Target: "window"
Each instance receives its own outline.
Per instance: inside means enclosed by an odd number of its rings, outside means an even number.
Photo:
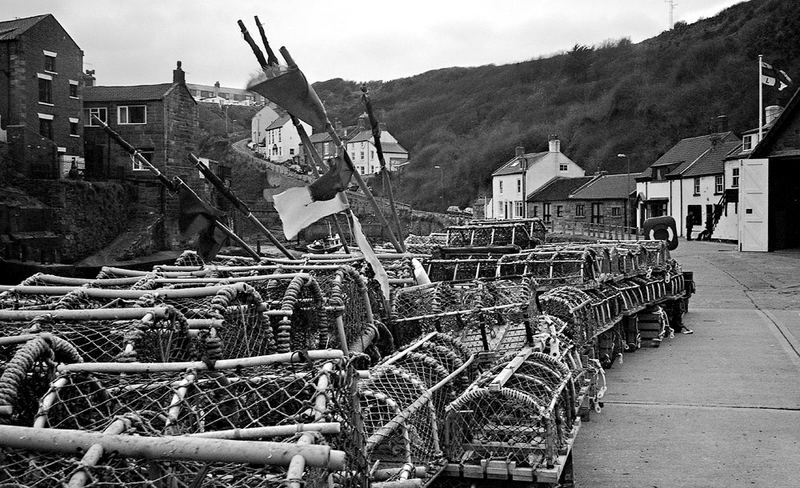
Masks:
[[[724,191],[724,184],[723,175],[716,175],[715,178],[715,194],[722,194]]]
[[[72,98],[78,98],[78,82],[74,80],[69,80],[69,97]]]
[[[376,158],[375,151],[371,151],[371,158],[374,160]]]
[[[142,124],[146,124],[146,106],[142,105],[136,106],[118,106],[118,123],[121,125]]]
[[[70,136],[75,137],[79,137],[79,129],[78,125],[79,123],[79,119],[70,117],[69,119],[70,131]]]
[[[538,217],[538,205],[535,205],[532,207],[533,211],[533,217]]]
[[[52,104],[52,76],[39,74],[38,75],[39,97],[38,102],[43,103]]]
[[[521,179],[518,178],[516,182],[517,184],[517,193],[521,193]]]
[[[551,222],[551,204],[549,203],[544,203],[543,206],[543,220],[546,224]]]
[[[690,223],[693,225],[700,225],[702,221],[701,214],[703,208],[699,205],[688,205],[687,210],[687,224]]]
[[[278,142],[280,142],[282,141],[281,136],[281,130],[279,127],[277,130],[277,138]]]
[[[753,149],[753,137],[750,135],[743,137],[743,148],[742,146],[743,151],[749,151]]]
[[[150,163],[152,164],[155,151],[154,152],[154,148],[143,148],[139,149],[139,153]],[[145,165],[140,163],[137,159],[132,159],[132,170],[137,171],[148,171],[148,169]]]
[[[563,215],[563,205],[557,205],[556,208],[556,216],[558,217],[562,217]]]
[[[565,163],[561,163],[559,166],[559,170],[563,172],[564,172],[568,171],[568,165]]]
[[[503,181],[499,181],[499,193],[502,194],[503,194]]]
[[[292,148],[289,149],[289,154],[292,155],[296,154],[295,153],[295,150]]]
[[[365,155],[364,151],[360,151],[360,159],[362,159],[363,160],[365,156]]]
[[[85,109],[86,116],[85,121],[86,121],[85,126],[98,126],[100,125],[95,123],[93,116],[99,118],[102,122],[107,123],[107,109],[104,107],[97,107],[93,108]]]
[[[56,53],[48,51],[43,51],[44,55],[44,70],[50,72],[56,72]]]
[[[738,168],[732,168],[732,176],[731,187],[734,188],[738,188],[739,184],[739,173],[740,169]]]
[[[698,177],[694,178],[693,187],[693,194],[696,196],[700,195],[700,179],[701,178]]]
[[[575,212],[575,216],[578,217],[584,217],[585,215],[585,205],[583,204],[576,204]]]
[[[53,137],[53,116],[46,114],[39,114],[39,134],[43,137],[50,139],[54,138]]]
[[[612,207],[611,210],[611,215],[615,217],[617,217],[621,216],[621,207]]]
[[[519,217],[523,217],[524,215],[524,203],[521,201],[516,201],[515,204],[515,216]]]
[[[602,224],[603,222],[603,216],[601,212],[602,210],[602,204],[599,202],[592,202],[591,205],[591,223]]]

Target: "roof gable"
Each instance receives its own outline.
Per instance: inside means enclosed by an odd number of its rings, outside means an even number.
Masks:
[[[159,100],[163,98],[173,85],[172,82],[152,85],[116,86],[93,86],[85,87],[83,91],[83,96],[84,102],[118,102]]]
[[[17,39],[25,32],[45,18],[52,14],[45,14],[36,16],[5,21],[0,21],[0,41],[11,40]]]
[[[527,163],[527,167],[529,168],[543,157],[549,153],[547,152],[542,152],[538,153],[528,153],[521,156],[516,156],[492,173],[492,176],[500,176],[524,173],[522,161],[525,160]]]
[[[679,176],[686,177],[691,177],[715,174],[722,174],[724,171],[724,161],[728,155],[741,149],[741,143],[735,140],[729,141],[718,142],[702,155],[692,164],[683,171]]]
[[[800,131],[800,115],[800,88],[798,88],[785,108],[774,122],[772,126],[753,150],[749,156],[749,158],[800,156]]]
[[[264,129],[267,130],[271,130],[283,127],[288,122],[292,119],[289,115],[284,115],[279,117],[275,120],[268,126]]]

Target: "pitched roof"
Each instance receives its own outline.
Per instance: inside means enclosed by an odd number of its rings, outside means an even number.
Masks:
[[[317,133],[313,133],[309,135],[309,138],[312,143],[322,143],[327,142],[332,140],[331,135],[326,132],[321,132]]]
[[[626,173],[621,174],[608,174],[597,177],[586,184],[576,189],[569,197],[571,199],[594,200],[611,199],[624,199],[635,191],[636,185],[635,178],[641,174],[633,173],[629,175]]]
[[[26,31],[51,14],[45,14],[36,16],[5,21],[0,21],[0,41],[13,40],[17,38]]]
[[[776,150],[775,143],[786,128],[797,115],[797,111],[800,110],[800,87],[795,92],[783,111],[779,115],[770,129],[763,137],[752,151],[749,157],[754,158],[790,156],[796,156],[800,154],[800,150],[787,148]]]
[[[348,143],[363,142],[372,141],[372,135],[371,130],[364,129],[359,131],[352,137],[347,140]]]
[[[83,95],[84,102],[100,102],[123,101],[139,101],[160,100],[172,86],[172,83],[161,83],[163,84],[147,85],[119,86],[88,86],[84,88]]]
[[[737,140],[725,141],[718,142],[702,155],[692,164],[687,167],[680,175],[682,177],[691,177],[715,174],[722,174],[724,171],[724,162],[727,156],[732,153],[738,153],[741,149],[741,143]]]
[[[381,142],[382,151],[386,153],[386,152],[397,153],[409,153],[403,146],[398,143],[392,142],[385,142]]]
[[[263,130],[270,130],[283,127],[283,126],[292,119],[289,115],[284,115],[279,117],[275,120],[268,126]]]
[[[522,164],[521,164],[523,157],[527,162],[527,167],[530,168],[530,166],[548,153],[549,152],[540,152],[538,153],[530,153],[524,154],[520,157],[516,156],[510,160],[493,173],[492,176],[498,176],[524,173]]]
[[[552,201],[567,200],[572,192],[591,181],[595,177],[591,176],[585,176],[583,177],[554,177],[526,198],[527,202],[548,201]]]
[[[701,156],[711,148],[714,140],[726,142],[731,140],[735,140],[741,144],[741,140],[731,131],[716,133],[686,138],[682,139],[640,174],[639,177],[644,179],[652,177],[654,168],[660,167],[678,165],[670,173],[671,176],[679,176],[687,169]]]

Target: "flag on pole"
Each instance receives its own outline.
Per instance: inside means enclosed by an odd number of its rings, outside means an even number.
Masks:
[[[792,82],[792,80],[785,71],[776,68],[772,65],[764,61],[761,61],[761,83],[768,86],[774,87],[781,91],[789,86]]]
[[[352,232],[357,245],[364,256],[365,260],[369,263],[373,270],[376,279],[379,283],[385,299],[388,300],[390,291],[388,277],[386,272],[364,234],[359,221],[351,209],[350,212],[353,224]]]
[[[284,235],[290,240],[295,238],[301,230],[320,219],[329,215],[337,213],[348,208],[347,201],[342,193],[349,183],[352,173],[341,158],[336,158],[330,167],[329,171],[308,186],[290,188],[283,192],[273,196],[274,205],[283,224]]]
[[[179,182],[179,201],[180,205],[179,228],[183,239],[188,239],[198,234],[197,252],[204,261],[212,259],[216,255],[227,239],[227,234],[215,225],[217,220],[222,217],[223,213],[200,200],[196,193],[184,183]]]

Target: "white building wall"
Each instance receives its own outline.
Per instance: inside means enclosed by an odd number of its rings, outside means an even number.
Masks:
[[[268,106],[266,106],[255,114],[251,122],[251,140],[257,144],[263,141],[266,136],[266,128],[276,120],[277,120],[278,116],[277,112]]]
[[[693,238],[705,229],[705,223],[708,216],[708,204],[715,208],[722,197],[722,193],[715,193],[715,175],[700,176],[700,190],[698,195],[694,194],[694,177],[683,178],[682,207],[682,217],[679,223],[676,217],[676,224],[679,224],[685,235],[686,216],[690,205],[701,205],[701,223],[694,225],[692,230]],[[737,222],[738,216],[735,211],[735,205],[731,204],[728,208],[728,216],[723,212],[711,238],[718,239],[737,239],[738,226]]]
[[[346,147],[353,161],[356,171],[366,175],[376,173],[380,170],[380,164],[376,148],[371,137],[369,141],[351,142],[347,143]],[[386,131],[381,131],[381,142],[388,142],[397,143],[396,138]],[[384,153],[385,159],[388,165],[390,160],[388,155],[393,154],[396,158],[398,153]]]
[[[560,152],[550,152],[530,165],[526,174],[526,186],[525,191],[529,195],[537,190],[553,178],[558,176],[563,177],[580,177],[585,176],[585,170],[579,166],[569,158]],[[562,164],[566,165],[566,170],[562,172],[560,168]]]
[[[272,129],[266,132],[267,144],[267,154],[272,161],[283,162],[291,159],[295,156],[300,155],[300,149],[301,141],[298,133],[293,123],[289,120],[281,127]],[[307,133],[311,133],[311,126],[301,121],[301,124],[305,129]],[[274,153],[277,149],[277,154]]]
[[[518,174],[495,176],[493,178],[492,218],[498,219],[515,218],[523,218],[525,210],[524,199],[522,188],[522,182],[523,174]]]

